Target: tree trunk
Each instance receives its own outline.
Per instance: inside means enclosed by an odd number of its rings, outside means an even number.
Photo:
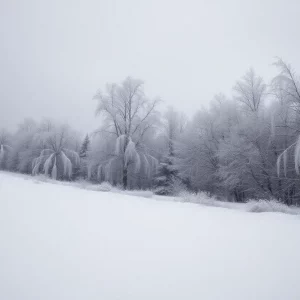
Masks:
[[[128,166],[125,162],[125,153],[129,140],[129,138],[127,134],[126,133],[126,138],[123,151],[124,151],[123,162],[123,188],[126,190],[128,187]]]
[[[126,167],[124,163],[123,168],[123,188],[126,190],[128,186],[128,172],[127,165]]]

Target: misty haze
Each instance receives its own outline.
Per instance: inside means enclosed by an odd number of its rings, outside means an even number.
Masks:
[[[121,299],[130,300],[151,299],[299,300],[300,236],[300,64],[298,33],[300,2],[292,0],[162,1],[117,0],[77,1],[0,0],[0,81],[0,299],[10,300]]]

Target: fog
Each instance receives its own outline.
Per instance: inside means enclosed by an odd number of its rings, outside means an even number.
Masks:
[[[1,40],[0,55],[0,127],[14,128],[25,117],[43,118],[48,117],[68,122],[77,129],[84,131],[93,131],[99,122],[94,115],[96,103],[92,98],[98,88],[103,88],[107,82],[119,82],[128,75],[145,80],[146,93],[151,97],[159,95],[166,105],[172,105],[177,109],[191,115],[196,109],[208,104],[215,94],[222,92],[230,95],[233,84],[251,66],[267,80],[277,71],[271,66],[275,56],[280,56],[299,69],[300,59],[299,55],[298,20],[300,5],[299,1],[267,0],[242,1],[238,0],[196,1],[153,0],[149,1],[129,0],[76,1],[0,0],[0,36]]]

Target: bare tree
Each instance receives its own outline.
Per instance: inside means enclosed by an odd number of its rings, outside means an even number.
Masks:
[[[262,78],[256,75],[253,69],[248,70],[242,79],[242,80],[237,81],[236,85],[234,86],[234,90],[237,94],[236,98],[244,107],[252,112],[258,111],[262,103],[266,93],[266,86]]]
[[[279,149],[277,157],[277,172],[280,184],[281,196],[287,203],[292,203],[295,198],[299,197],[299,191],[297,194],[297,186],[296,181],[298,180],[300,160],[300,147],[299,136],[300,132],[299,128],[300,124],[300,81],[299,77],[290,65],[278,57],[274,65],[279,69],[279,73],[272,81],[273,93],[279,104],[280,109],[278,110],[277,117],[277,122],[275,128],[276,140],[279,146]],[[284,178],[280,175],[281,166],[283,166],[283,172]],[[278,143],[280,139],[282,143]]]
[[[10,135],[6,130],[2,129],[0,132],[0,169],[4,167],[5,161],[4,163],[5,157],[6,157],[8,152],[12,149],[10,145]]]
[[[290,64],[286,63],[279,57],[274,64],[280,71],[278,75],[272,80],[274,90],[276,95],[280,95],[284,100],[285,102],[289,103],[292,107],[296,109],[299,114],[300,110],[300,79],[294,71]]]
[[[10,169],[14,171],[18,171],[24,173],[32,173],[32,162],[34,158],[38,155],[40,150],[34,138],[38,127],[38,125],[34,120],[30,119],[26,119],[21,123],[19,124],[17,132],[13,136],[12,146],[13,150],[10,152],[9,161],[9,165]]]
[[[122,181],[124,189],[128,187],[128,170],[131,165],[136,173],[140,168],[143,161],[147,165],[155,159],[148,153],[144,151],[143,140],[146,136],[148,132],[154,129],[158,121],[158,112],[155,110],[160,100],[150,100],[145,96],[142,81],[128,77],[120,84],[109,84],[106,88],[106,93],[98,91],[94,98],[99,101],[96,113],[103,117],[103,123],[101,127],[97,132],[113,135],[116,141],[115,150],[109,159],[98,165],[98,174],[103,167],[107,170],[111,169],[111,164],[120,161],[122,170]]]

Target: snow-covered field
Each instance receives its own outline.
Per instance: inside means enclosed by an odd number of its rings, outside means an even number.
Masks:
[[[80,300],[98,299],[110,300],[123,299],[128,300],[225,299],[232,300],[265,299],[300,300],[299,272],[300,268],[300,217],[276,213],[248,213],[243,211],[166,201],[159,201],[114,193],[89,191],[72,187],[41,182],[0,172],[0,299],[7,300]]]

